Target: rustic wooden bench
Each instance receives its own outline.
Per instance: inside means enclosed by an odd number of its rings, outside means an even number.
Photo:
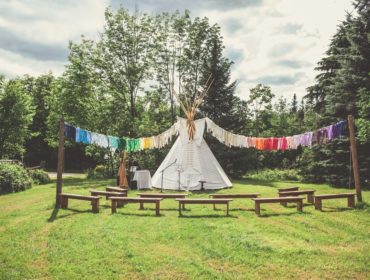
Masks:
[[[119,192],[123,192],[127,193],[128,191],[129,190],[124,188],[118,187],[106,187],[106,191]]]
[[[92,206],[92,211],[96,213],[99,212],[99,203],[100,197],[96,196],[87,196],[75,194],[71,194],[63,193],[59,195],[61,200],[61,208],[64,209],[68,208],[68,201],[69,199],[84,200],[90,201]]]
[[[181,210],[184,208],[185,204],[214,204],[212,205],[219,204],[226,204],[227,208],[226,209],[226,213],[228,217],[229,215],[229,202],[233,201],[231,200],[233,199],[184,199],[180,198],[175,200],[179,202],[179,216],[182,216],[182,214]]]
[[[155,198],[170,199],[183,198],[187,198],[185,197],[189,195],[188,194],[180,193],[139,193],[136,195],[138,195],[142,198]],[[143,209],[143,203],[140,204],[141,209]],[[183,206],[183,210],[185,210],[184,204]]]
[[[295,187],[280,188],[278,188],[278,192],[283,192],[294,191],[298,191],[299,189],[299,187],[293,186]]]
[[[105,196],[107,200],[110,197],[127,197],[127,192],[114,192],[110,191],[94,190],[90,190],[91,195],[94,196]]]
[[[112,214],[117,212],[117,204],[121,203],[121,205],[129,203],[140,203],[140,207],[141,206],[142,206],[142,203],[155,203],[156,209],[156,215],[159,216],[160,216],[160,200],[161,202],[162,198],[146,198],[128,197],[109,197],[109,198],[111,201],[111,206]],[[144,209],[141,207],[140,208],[140,209]]]
[[[307,201],[310,203],[314,204],[314,196],[315,190],[296,190],[298,191],[293,191],[279,192],[279,197],[297,196],[303,195],[307,195]],[[286,203],[284,202],[282,202],[282,205],[286,206]]]
[[[229,198],[229,199],[234,198],[238,199],[239,198],[256,198],[261,195],[259,194],[261,193],[239,193],[237,194],[210,194],[209,196],[215,199],[226,198],[226,199]],[[213,206],[216,211],[216,208],[215,203]]]
[[[278,198],[256,198],[252,199],[255,201],[255,211],[257,215],[260,215],[261,210],[260,209],[260,204],[267,203],[280,203],[284,202],[286,203],[290,202],[298,204],[297,205],[297,211],[302,212],[303,208],[303,197],[280,197]]]
[[[318,210],[322,210],[322,200],[329,199],[347,198],[347,201],[348,207],[353,208],[355,207],[355,195],[357,194],[351,193],[344,193],[340,194],[329,194],[315,195],[314,197],[315,205],[315,209]]]

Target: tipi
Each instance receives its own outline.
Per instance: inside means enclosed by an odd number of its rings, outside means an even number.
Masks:
[[[205,118],[194,121],[195,133],[193,139],[189,139],[189,135],[187,127],[187,120],[179,117],[178,122],[179,136],[171,149],[157,170],[152,179],[153,187],[160,188],[175,190],[199,190],[202,186],[201,181],[204,189],[219,189],[233,186],[231,182],[213,154],[203,137],[205,126]],[[162,183],[162,170],[163,172],[163,186]]]
[[[205,118],[194,121],[197,108],[202,102],[212,83],[209,78],[207,82],[208,86],[200,93],[192,98],[188,95],[183,93],[185,101],[181,101],[179,96],[174,89],[173,82],[171,89],[172,93],[176,98],[185,114],[188,119],[179,118],[177,123],[179,132],[179,136],[166,157],[157,170],[152,179],[153,187],[176,190],[198,190],[202,188],[207,189],[219,189],[233,186],[231,182],[213,154],[203,137],[205,126]]]

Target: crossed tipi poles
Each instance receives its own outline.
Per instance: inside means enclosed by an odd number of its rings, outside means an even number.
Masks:
[[[174,87],[174,83],[172,81],[170,86],[171,94],[175,97],[181,108],[185,114],[187,119],[187,127],[189,138],[189,140],[193,140],[195,133],[196,129],[195,125],[194,120],[196,113],[196,111],[199,107],[203,101],[209,90],[214,80],[210,78],[213,76],[211,74],[207,80],[207,81],[203,90],[199,92],[192,99],[189,92],[183,86],[181,82],[179,88],[181,92],[177,93]],[[184,96],[184,101],[181,101],[180,94]]]

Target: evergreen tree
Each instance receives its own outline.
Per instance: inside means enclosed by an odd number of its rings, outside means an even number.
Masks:
[[[235,94],[236,81],[230,82],[230,68],[233,63],[222,55],[223,47],[221,36],[219,34],[213,37],[210,43],[210,56],[204,59],[204,71],[202,74],[201,83],[205,84],[210,76],[214,80],[203,103],[200,108],[201,114],[211,119],[218,125],[227,130],[241,134],[245,133],[244,127],[247,121],[248,113],[246,103],[240,100]],[[250,159],[256,157],[256,153],[250,149],[230,148],[221,143],[210,135],[206,135],[206,140],[218,160],[228,174],[233,177],[239,177],[244,174],[249,169],[255,169],[252,163],[256,161]]]
[[[307,99],[309,104],[317,114],[315,122],[317,126],[324,126],[342,119],[346,120],[349,113],[359,120],[359,127],[364,136],[362,145],[358,145],[358,150],[364,150],[364,153],[359,153],[360,175],[361,179],[364,184],[369,181],[370,171],[368,163],[370,159],[370,143],[367,139],[366,134],[368,122],[368,105],[370,86],[370,43],[368,39],[370,35],[370,16],[369,7],[370,1],[358,0],[354,2],[358,16],[348,15],[345,21],[341,23],[329,46],[326,57],[321,60],[317,69],[321,72],[316,78],[317,83],[308,89]],[[348,141],[337,140],[317,148],[317,151],[305,152],[306,158],[302,167],[306,174],[310,170],[315,173],[305,177],[316,176],[326,182],[338,185],[344,185],[348,182],[348,178],[343,170],[349,170],[349,145]],[[336,180],[329,179],[333,176],[337,176]],[[326,174],[329,170],[331,175]]]

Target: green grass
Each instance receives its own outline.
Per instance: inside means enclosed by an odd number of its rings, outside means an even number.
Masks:
[[[152,204],[140,211],[137,204],[131,204],[119,209],[117,214],[111,215],[109,201],[102,200],[100,213],[94,215],[88,202],[71,200],[69,204],[70,209],[54,210],[55,183],[36,187],[24,192],[0,196],[0,279],[370,279],[370,209],[348,209],[344,199],[324,201],[323,212],[315,211],[313,206],[306,205],[303,213],[297,213],[295,207],[283,207],[277,204],[263,205],[263,217],[256,217],[251,200],[234,200],[231,205],[231,217],[226,217],[222,205],[214,212],[211,205],[188,205],[183,218],[179,218],[176,201],[166,200],[161,203],[162,217],[155,217]],[[235,181],[234,188],[220,191],[224,193],[259,192],[264,196],[276,196],[276,188],[298,184],[290,182]],[[90,188],[102,188],[114,182],[105,180],[87,180],[79,178],[65,179],[64,192],[87,194]],[[299,184],[302,189],[313,188],[319,193],[347,192],[347,189],[334,189],[325,185]],[[370,202],[370,191],[365,191],[363,195],[365,201]],[[206,197],[207,193],[192,193],[190,197]],[[130,195],[135,196],[137,192],[131,191]]]

